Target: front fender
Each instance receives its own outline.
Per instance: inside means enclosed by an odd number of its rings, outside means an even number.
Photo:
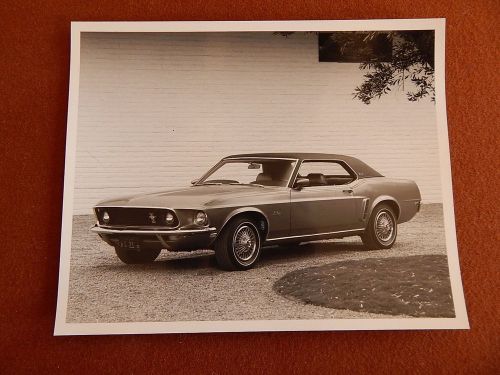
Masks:
[[[266,238],[269,230],[269,220],[266,214],[261,210],[255,207],[241,207],[233,210],[228,213],[223,221],[223,223],[219,229],[218,227],[218,234],[222,233],[223,230],[231,219],[240,214],[245,213],[251,213],[256,214],[262,217],[265,221],[265,228],[261,228],[264,233],[264,238]]]

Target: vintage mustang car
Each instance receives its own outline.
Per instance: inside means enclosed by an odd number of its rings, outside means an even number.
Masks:
[[[258,259],[263,245],[291,244],[308,241],[359,235],[368,249],[389,249],[397,238],[397,225],[410,220],[420,209],[421,197],[417,185],[411,180],[386,178],[363,162],[351,156],[310,153],[261,153],[227,156],[187,188],[119,198],[104,201],[93,207],[98,223],[90,229],[115,248],[118,258],[126,263],[141,263],[154,261],[162,249],[173,251],[187,251],[201,249],[214,249],[218,265],[225,270],[243,270],[252,267]]]

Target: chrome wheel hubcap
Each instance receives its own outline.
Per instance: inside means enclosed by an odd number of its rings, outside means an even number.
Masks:
[[[382,211],[377,214],[375,221],[375,232],[378,239],[383,242],[390,242],[393,236],[394,232],[394,222],[392,217],[387,211]]]
[[[235,233],[233,237],[233,246],[234,254],[238,261],[242,262],[246,262],[251,261],[255,254],[257,250],[257,246],[258,242],[257,236],[253,229],[249,226],[244,224],[239,227]]]

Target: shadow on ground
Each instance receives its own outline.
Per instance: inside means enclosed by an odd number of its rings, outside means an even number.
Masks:
[[[288,273],[274,284],[274,289],[281,295],[310,304],[331,308],[391,315],[406,315],[418,317],[455,317],[454,311],[446,256],[440,255],[425,255],[421,256],[399,257],[343,261],[315,267],[306,268]]]
[[[288,246],[280,246],[264,247],[261,251],[261,255],[256,268],[302,260],[327,255],[338,255],[356,251],[364,250],[363,245],[355,243],[339,243],[331,242],[295,244]],[[173,258],[163,259],[148,264],[124,265],[120,263],[98,265],[95,267],[103,269],[112,270],[126,267],[130,270],[141,270],[145,269],[152,270],[182,270],[203,271],[204,274],[214,274],[225,272],[219,270],[213,251],[207,250],[177,253],[177,256]]]

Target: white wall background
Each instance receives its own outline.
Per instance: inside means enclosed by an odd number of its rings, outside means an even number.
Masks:
[[[317,36],[309,34],[296,34],[287,38],[265,33],[142,34],[87,33],[82,36],[75,195],[75,214],[91,213],[91,208],[98,200],[119,195],[186,186],[194,178],[199,176],[222,157],[232,153],[295,151],[326,152],[354,155],[387,176],[415,179],[421,189],[424,202],[441,202],[435,106],[427,100],[415,103],[408,102],[402,92],[395,92],[367,105],[352,99],[353,88],[364,80],[357,64],[335,63],[318,63]]]

